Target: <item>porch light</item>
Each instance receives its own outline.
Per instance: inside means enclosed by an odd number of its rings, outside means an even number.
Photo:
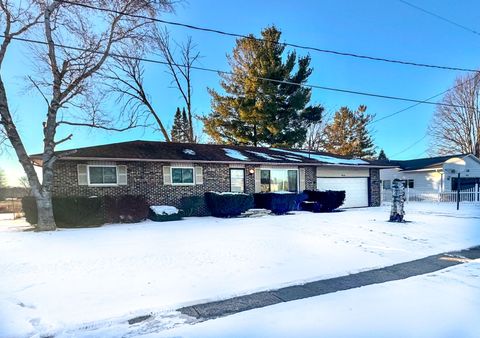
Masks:
[[[250,170],[248,171],[250,175],[253,175],[255,171],[253,168],[252,169],[248,169]]]

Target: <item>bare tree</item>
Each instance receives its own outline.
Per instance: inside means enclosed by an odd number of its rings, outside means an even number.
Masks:
[[[154,107],[151,97],[146,91],[144,81],[144,69],[139,58],[116,58],[116,62],[107,69],[103,76],[107,81],[107,85],[113,93],[119,94],[117,102],[123,103],[123,112],[128,112],[142,117],[146,113],[153,117],[160,131],[167,142],[170,142],[169,134],[165,127],[160,115]]]
[[[166,63],[168,68],[168,71],[172,78],[172,82],[176,89],[180,92],[181,96],[185,103],[187,112],[189,128],[188,133],[188,142],[196,142],[196,138],[194,134],[193,123],[192,100],[192,70],[195,64],[200,59],[200,53],[196,50],[196,46],[190,36],[185,42],[181,44],[171,40],[168,30],[158,31],[155,38],[156,43],[161,55]],[[176,53],[177,48],[179,56],[177,58]]]
[[[112,124],[112,120],[98,110],[98,100],[91,100],[97,74],[104,65],[110,55],[120,48],[134,44],[140,44],[153,23],[146,16],[154,17],[159,11],[172,9],[171,0],[158,0],[154,2],[146,0],[86,0],[77,5],[57,0],[50,1],[40,0],[16,1],[0,0],[0,13],[4,34],[0,49],[0,70],[11,41],[17,36],[38,27],[38,34],[42,36],[46,44],[32,49],[38,71],[29,77],[33,85],[42,95],[47,106],[46,119],[43,124],[42,184],[36,173],[34,167],[11,115],[9,107],[7,93],[3,83],[3,73],[0,72],[0,121],[13,148],[27,176],[38,210],[37,231],[54,230],[56,226],[53,216],[52,202],[53,168],[54,164],[59,157],[55,152],[55,147],[71,139],[73,134],[56,137],[58,128],[63,125],[119,130],[127,129],[134,126],[117,127]],[[106,8],[112,11],[98,11],[84,7],[82,4]],[[141,14],[134,17],[127,14]],[[87,106],[93,108],[86,111]]]
[[[431,149],[432,153],[440,154],[463,153],[471,153],[478,157],[480,154],[480,108],[479,104],[480,92],[480,74],[477,73],[460,77],[455,80],[455,86],[444,97],[442,102],[450,106],[438,106],[433,117],[429,128],[429,132],[432,138],[431,143]]]
[[[331,117],[326,117],[318,122],[312,124],[308,127],[307,132],[306,139],[305,143],[303,147],[306,149],[313,151],[324,151],[325,141],[326,143],[325,129]]]

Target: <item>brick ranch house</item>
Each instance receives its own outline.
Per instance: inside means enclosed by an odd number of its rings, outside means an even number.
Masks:
[[[195,144],[139,141],[132,141],[56,152],[61,158],[55,163],[53,196],[100,196],[143,195],[149,205],[171,205],[179,207],[181,198],[185,196],[203,196],[207,191],[252,193],[261,192],[317,190],[346,190],[346,198],[344,207],[380,206],[380,177],[379,170],[390,166],[371,161],[344,158],[325,153],[272,148],[203,144]],[[41,155],[31,155],[34,163],[41,165]]]

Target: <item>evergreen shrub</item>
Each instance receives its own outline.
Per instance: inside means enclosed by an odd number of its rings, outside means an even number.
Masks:
[[[320,191],[306,190],[304,191],[308,196],[308,201],[318,202],[319,206],[315,208],[317,209],[311,211],[324,212],[331,212],[340,207],[344,202],[346,194],[345,191],[329,191],[331,190],[324,191]]]
[[[52,200],[54,217],[57,227],[62,228],[91,227],[99,226],[104,224],[104,219],[102,202],[102,198],[92,197],[53,197]],[[25,214],[26,220],[31,224],[37,224],[38,218],[37,205],[34,197],[28,196],[22,198],[22,208]]]
[[[208,208],[211,214],[216,217],[220,217],[224,218],[229,217],[234,217],[239,215],[249,209],[253,208],[254,204],[254,200],[252,195],[248,194],[240,193],[227,193],[209,192],[205,192],[205,200]]]
[[[255,206],[257,208],[262,208],[270,210],[275,214],[279,215],[284,214],[291,211],[296,210],[298,204],[299,194],[295,193],[266,193],[258,193],[254,194]]]

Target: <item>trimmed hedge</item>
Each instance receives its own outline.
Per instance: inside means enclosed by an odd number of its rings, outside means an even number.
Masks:
[[[125,195],[118,197],[112,197],[108,196],[104,197],[105,223],[136,223],[146,219],[149,213],[149,207],[144,197],[143,196],[129,195]]]
[[[340,207],[344,202],[346,194],[345,191],[318,191],[307,190],[303,191],[308,195],[308,201],[318,202],[318,206],[314,207],[315,209],[310,211],[319,212],[331,212],[336,209]],[[303,207],[305,204],[302,204]]]
[[[255,193],[254,196],[255,204],[255,208],[262,208],[271,210],[275,214],[280,215],[297,209],[298,201],[304,197],[299,194],[293,193]]]
[[[216,217],[220,217],[224,218],[237,216],[249,209],[253,208],[254,204],[254,200],[252,195],[248,194],[240,193],[228,193],[206,192],[205,195],[205,200],[208,208],[211,214]]]
[[[99,226],[105,223],[101,198],[75,197],[53,197],[52,200],[54,217],[57,227],[62,228],[89,227]],[[22,198],[22,208],[25,214],[26,220],[31,224],[36,224],[38,220],[37,207],[36,202],[34,197],[29,196]]]
[[[204,196],[185,196],[187,197],[182,197],[180,201],[181,208],[184,212],[184,216],[189,217],[193,215],[197,215],[199,213],[199,209],[204,205],[205,201]]]
[[[160,214],[162,215],[157,214],[150,209],[149,210],[148,218],[153,221],[158,222],[172,221],[181,220],[184,214],[183,210],[179,210],[179,212],[175,214]]]

